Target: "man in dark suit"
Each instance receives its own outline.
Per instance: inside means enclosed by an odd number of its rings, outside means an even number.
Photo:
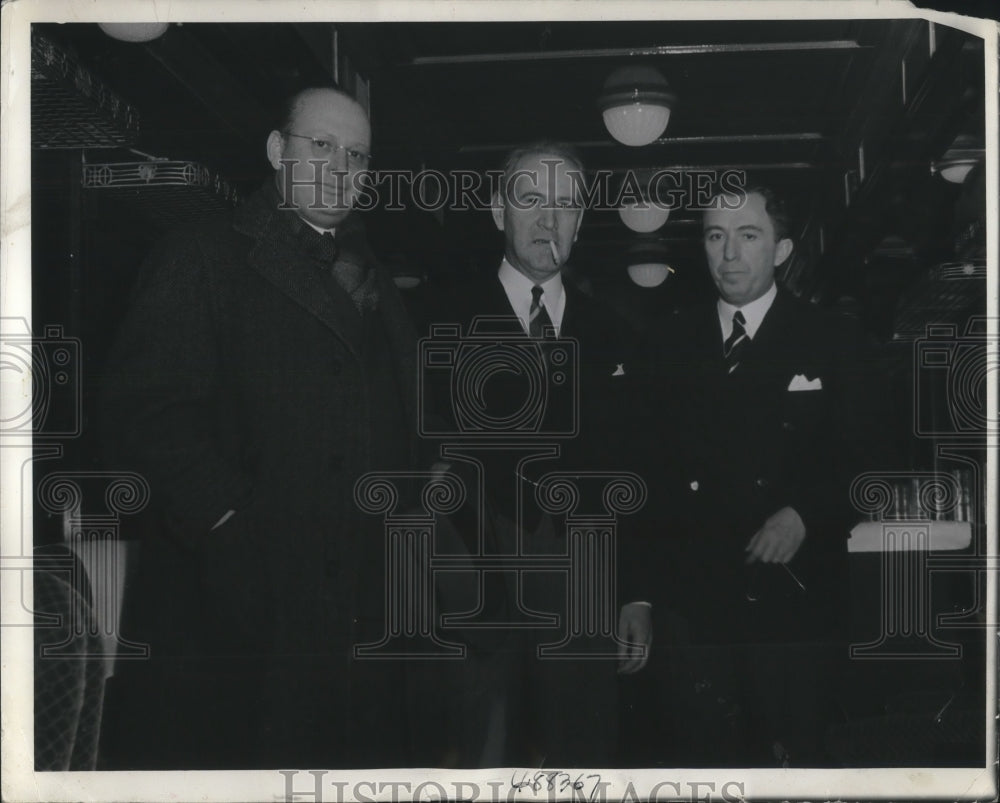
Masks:
[[[672,521],[666,533],[669,612],[657,622],[660,661],[656,669],[670,690],[667,703],[676,723],[675,760],[685,765],[804,766],[823,762],[822,738],[829,716],[832,657],[846,617],[846,540],[853,522],[848,490],[863,453],[863,432],[870,427],[872,361],[850,322],[799,300],[775,285],[775,271],[793,252],[787,207],[770,188],[752,185],[742,194],[718,193],[703,218],[704,247],[711,277],[719,293],[717,302],[678,316],[675,333],[661,356],[661,387],[669,396],[668,461],[663,474],[673,474]]]
[[[445,412],[474,408],[489,428],[484,449],[469,446],[470,431],[463,432],[464,451],[478,461],[484,484],[488,536],[497,554],[556,555],[568,553],[563,519],[543,513],[534,502],[539,481],[549,472],[596,472],[635,469],[628,425],[636,399],[635,337],[625,322],[564,280],[562,274],[583,219],[580,189],[584,169],[576,153],[561,143],[541,142],[513,151],[504,165],[502,190],[494,197],[493,220],[504,236],[504,255],[497,272],[483,280],[470,281],[443,296],[433,319],[439,323],[458,323],[467,338],[479,317],[479,333],[492,332],[506,339],[513,362],[499,366],[468,398],[456,398],[470,389],[441,383],[436,394]],[[566,572],[507,572],[506,616],[510,626],[503,644],[471,655],[466,679],[475,699],[459,709],[459,716],[486,737],[484,741],[471,734],[466,744],[465,763],[487,765],[604,766],[614,759],[617,739],[616,670],[630,674],[644,666],[651,629],[650,606],[627,585],[629,570],[620,571],[619,599],[630,600],[618,612],[618,653],[606,653],[609,640],[594,639],[592,656],[573,659],[539,657],[538,646],[558,641],[567,631],[569,593]],[[544,387],[535,388],[544,407],[534,428],[520,425],[531,390],[527,376],[516,365],[521,343],[537,342],[547,361]],[[555,356],[566,340],[575,344],[575,359],[563,367]],[[557,614],[559,625],[546,625],[538,614]],[[599,509],[599,498],[580,502]],[[487,598],[491,595],[489,579],[483,581]],[[584,496],[593,489],[581,481]]]
[[[356,662],[352,647],[383,635],[382,523],[361,515],[353,498],[353,483],[366,471],[412,469],[419,461],[415,429],[416,339],[392,279],[375,263],[353,204],[356,175],[368,166],[370,133],[366,112],[354,99],[333,88],[312,88],[296,94],[267,140],[267,156],[275,172],[244,204],[224,218],[181,232],[159,244],[142,267],[133,302],[109,364],[106,388],[109,436],[114,445],[114,467],[136,469],[149,480],[156,512],[126,590],[125,637],[150,644],[150,660],[121,664],[113,680],[105,722],[104,766],[117,769],[215,769],[290,766],[389,766],[432,761],[407,750],[406,673],[395,662]]]

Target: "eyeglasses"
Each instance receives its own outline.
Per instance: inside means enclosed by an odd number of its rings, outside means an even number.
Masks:
[[[338,151],[344,151],[349,166],[353,169],[366,169],[372,159],[370,154],[357,148],[352,148],[337,144],[333,140],[302,135],[291,132],[285,132],[286,136],[308,140],[311,144],[312,152],[315,157],[321,159],[331,159]]]

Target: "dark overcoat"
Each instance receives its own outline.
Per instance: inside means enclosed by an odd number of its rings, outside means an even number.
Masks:
[[[366,471],[406,468],[415,461],[415,337],[392,279],[375,267],[380,301],[366,331],[362,318],[302,236],[302,224],[292,211],[279,211],[276,191],[268,184],[228,217],[180,232],[160,243],[146,261],[105,377],[107,424],[114,466],[141,471],[152,489],[152,515],[143,529],[139,566],[130,573],[126,593],[125,637],[150,644],[150,660],[120,664],[109,693],[106,756],[118,766],[216,768],[288,765],[343,766],[368,760],[355,749],[366,740],[357,723],[367,695],[398,716],[402,681],[384,666],[360,667],[351,657],[354,643],[379,639],[384,591],[380,523],[362,516],[352,497],[355,481]],[[360,224],[352,214],[337,230],[337,243],[354,258],[372,263]],[[219,527],[212,528],[231,509],[237,512]],[[397,760],[387,745],[383,764]]]

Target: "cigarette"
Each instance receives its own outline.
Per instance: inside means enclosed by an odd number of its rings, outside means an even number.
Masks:
[[[559,264],[559,253],[556,246],[555,242],[551,239],[549,242],[554,264]]]

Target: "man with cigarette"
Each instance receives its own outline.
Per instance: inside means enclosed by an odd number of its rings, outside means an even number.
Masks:
[[[849,496],[850,482],[864,462],[865,433],[877,427],[871,408],[877,370],[854,323],[798,299],[775,284],[775,272],[794,252],[788,205],[767,185],[748,185],[742,193],[718,192],[703,215],[703,245],[718,300],[678,316],[673,336],[660,354],[662,403],[673,412],[663,420],[669,432],[660,439],[677,445],[666,473],[675,472],[674,513],[683,512],[664,533],[667,614],[658,621],[655,671],[669,690],[666,707],[675,724],[674,761],[683,766],[815,766],[824,764],[823,737],[831,715],[834,656],[846,620],[847,538],[854,519]]]
[[[504,254],[495,275],[466,283],[444,297],[433,318],[438,323],[459,323],[467,335],[474,318],[487,316],[501,327],[515,359],[522,343],[573,341],[577,361],[557,372],[547,365],[544,413],[534,436],[513,430],[480,453],[485,495],[486,529],[497,553],[510,555],[522,544],[523,554],[546,555],[568,554],[562,520],[541,511],[535,500],[540,478],[551,471],[596,472],[630,469],[629,411],[638,403],[635,336],[624,322],[562,278],[584,216],[580,197],[584,171],[577,153],[561,142],[540,142],[512,151],[504,164],[501,187],[493,200],[493,221],[504,237]],[[508,617],[514,621],[501,645],[472,655],[466,666],[468,683],[481,690],[458,714],[483,734],[485,743],[470,735],[465,763],[487,766],[606,766],[614,759],[618,735],[616,673],[634,673],[645,665],[651,629],[650,607],[628,580],[629,570],[621,570],[618,599],[628,601],[617,615],[620,646],[617,654],[572,659],[539,657],[538,645],[558,642],[566,632],[568,591],[566,572],[505,572]],[[476,400],[495,422],[515,417],[524,398],[523,376],[511,365],[485,382]],[[444,385],[437,390],[447,409],[455,408],[454,389]],[[541,458],[530,454],[537,444],[551,445],[556,452]],[[556,613],[560,624],[545,626],[536,614]],[[490,581],[484,579],[485,594],[490,595]],[[564,383],[556,374],[577,380]]]

